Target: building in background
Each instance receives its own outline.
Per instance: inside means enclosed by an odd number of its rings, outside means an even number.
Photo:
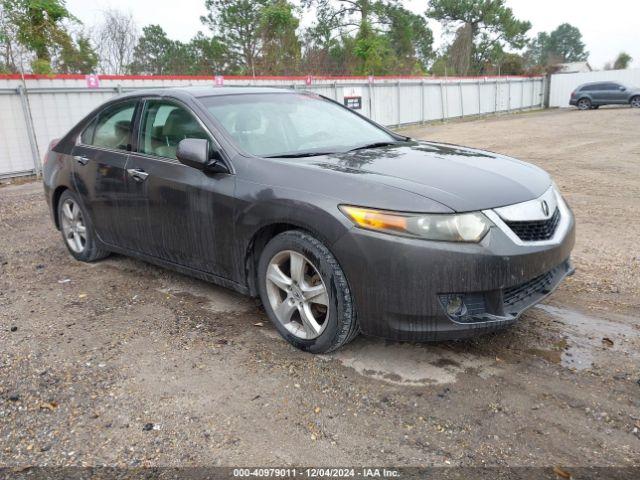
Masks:
[[[579,62],[559,63],[554,66],[554,73],[582,73],[594,71],[590,65],[587,61],[581,61]]]

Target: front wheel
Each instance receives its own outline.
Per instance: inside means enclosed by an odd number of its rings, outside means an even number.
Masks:
[[[578,109],[583,110],[588,110],[590,109],[592,104],[590,100],[587,98],[583,98],[579,100],[577,104]]]
[[[635,96],[631,99],[630,104],[633,109],[634,108],[640,108],[640,96]]]
[[[267,314],[281,335],[296,348],[313,353],[325,353],[336,349],[349,342],[360,332],[348,283],[342,269],[333,255],[322,242],[307,233],[300,231],[287,231],[276,236],[267,244],[260,256],[258,268],[258,284],[260,296]]]

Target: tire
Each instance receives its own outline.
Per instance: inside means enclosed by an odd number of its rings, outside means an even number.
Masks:
[[[586,98],[582,98],[578,100],[577,105],[578,109],[583,110],[589,110],[591,107],[592,103],[590,99]]]
[[[333,255],[323,243],[306,232],[294,230],[278,234],[264,247],[259,260],[257,274],[258,291],[267,315],[283,338],[296,348],[312,353],[326,353],[337,349],[354,339],[360,332],[348,282],[339,264]],[[303,314],[307,320],[303,322]]]
[[[640,108],[640,96],[635,96],[631,98],[630,103],[631,107],[634,108]]]
[[[64,243],[71,255],[77,260],[85,262],[92,262],[106,257],[111,253],[98,246],[96,237],[90,217],[78,199],[76,195],[69,190],[65,190],[60,197],[58,202],[57,209],[60,229]]]

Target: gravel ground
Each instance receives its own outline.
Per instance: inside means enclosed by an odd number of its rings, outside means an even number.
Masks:
[[[281,340],[256,302],[205,283],[117,255],[92,265],[73,261],[49,219],[39,183],[0,187],[0,465],[109,465],[118,466],[309,465],[612,466],[640,466],[640,248],[640,146],[638,109],[602,109],[595,111],[548,111],[429,126],[408,131],[414,136],[484,148],[516,156],[550,170],[575,212],[579,226],[574,258],[577,270],[544,305],[525,314],[517,325],[504,332],[467,341],[420,345],[361,338],[332,355],[314,356],[298,352]]]

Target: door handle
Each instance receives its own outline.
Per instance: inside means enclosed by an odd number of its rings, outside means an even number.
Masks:
[[[139,169],[127,169],[127,171],[128,175],[138,182],[143,182],[147,178],[149,174],[143,170]]]
[[[85,164],[86,166],[89,161],[89,158],[79,155],[72,156],[76,162],[84,166]]]

